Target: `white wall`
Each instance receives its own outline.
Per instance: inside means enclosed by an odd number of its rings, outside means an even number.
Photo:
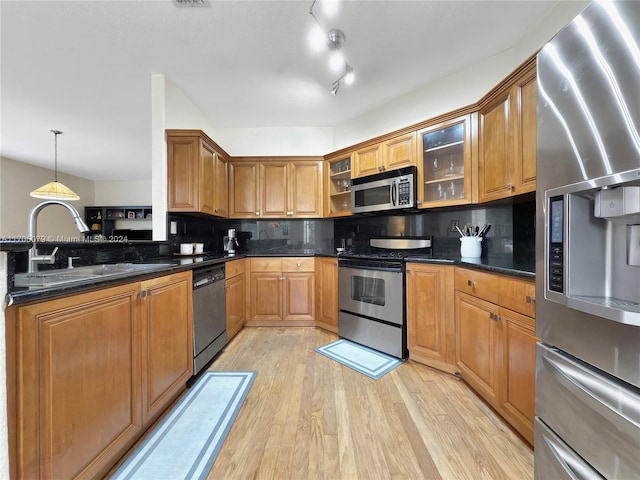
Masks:
[[[145,180],[143,181],[98,181],[94,182],[95,190],[94,205],[101,206],[147,206],[152,204],[152,180]]]
[[[44,200],[30,197],[29,192],[53,180],[54,176],[54,171],[4,158],[0,158],[0,237],[26,237],[28,233],[28,217],[32,208]],[[39,214],[38,219],[37,232],[38,236],[46,236],[55,241],[62,241],[81,237],[69,212],[63,207],[55,205],[48,207]],[[94,182],[83,178],[65,174],[58,172],[58,180],[80,196],[80,200],[71,203],[83,217],[85,205],[94,205]]]

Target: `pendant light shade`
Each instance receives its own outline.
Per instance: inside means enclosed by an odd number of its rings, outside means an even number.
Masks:
[[[55,174],[54,181],[46,184],[29,193],[31,197],[54,200],[63,200],[72,201],[79,200],[80,197],[74,192],[63,184],[58,182],[57,175],[57,136],[63,132],[56,130],[50,130],[54,133],[55,143],[55,157],[54,172]]]

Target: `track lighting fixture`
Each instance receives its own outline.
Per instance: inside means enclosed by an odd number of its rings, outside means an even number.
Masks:
[[[346,84],[348,85],[354,82],[355,77],[353,69],[350,65],[346,64],[345,73],[334,82],[333,81],[331,92],[332,94],[336,95],[338,91],[341,84]]]
[[[334,71],[338,71],[344,67],[346,72],[332,84],[331,93],[335,95],[338,91],[341,84],[349,84],[353,83],[355,77],[353,72],[353,68],[347,63],[341,50],[346,38],[342,31],[334,29],[328,31],[324,29],[315,15],[313,10],[315,5],[318,0],[313,0],[309,10],[310,14],[316,23],[318,28],[312,32],[314,45],[317,50],[324,43],[326,47],[331,53],[329,60],[330,68]]]

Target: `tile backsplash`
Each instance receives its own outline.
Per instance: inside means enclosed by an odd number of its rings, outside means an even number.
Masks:
[[[333,253],[344,238],[346,246],[363,250],[367,250],[370,237],[381,236],[434,236],[433,256],[452,258],[459,256],[460,246],[459,234],[451,226],[456,223],[461,227],[465,225],[482,227],[485,223],[491,225],[491,229],[483,241],[483,256],[511,255],[515,257],[533,260],[535,253],[535,200],[527,200],[519,203],[505,205],[457,207],[440,211],[429,211],[399,215],[356,216],[336,219],[289,220],[285,219],[251,220],[212,219],[178,214],[170,214],[168,220],[177,222],[177,235],[169,235],[169,242],[177,252],[181,242],[205,242],[205,251],[212,253],[223,253],[223,239],[229,228],[235,228],[238,233],[240,244],[239,252],[265,252],[288,251],[318,253]]]

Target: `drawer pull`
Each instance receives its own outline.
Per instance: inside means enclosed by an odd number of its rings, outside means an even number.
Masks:
[[[467,285],[471,287],[475,286],[475,282],[471,280],[468,280],[467,283]]]
[[[534,304],[535,302],[535,298],[530,296],[526,296],[526,303],[530,304]]]
[[[296,265],[299,269],[301,267],[301,263],[296,263]]]

